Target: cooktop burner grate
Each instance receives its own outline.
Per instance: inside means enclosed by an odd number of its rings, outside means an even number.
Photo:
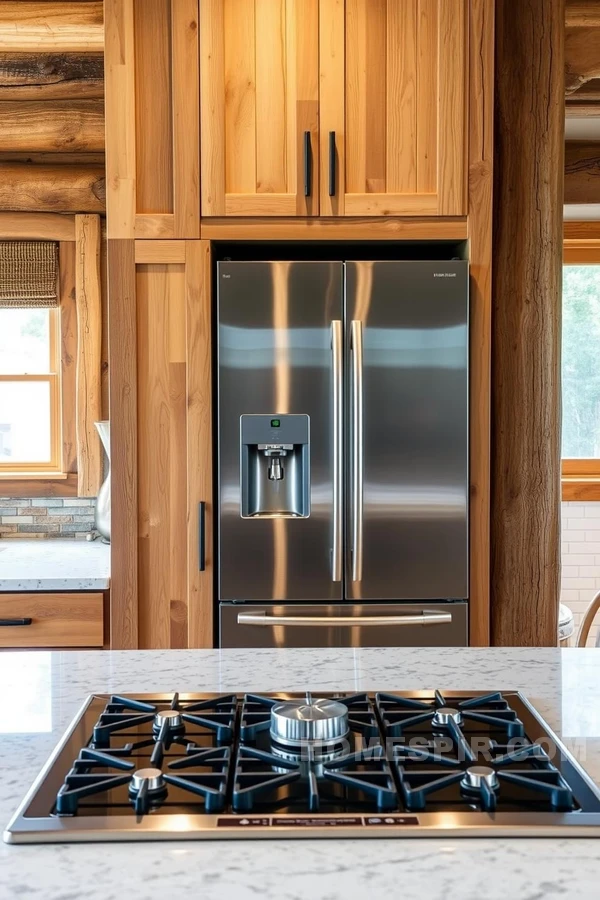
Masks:
[[[272,828],[365,827],[442,828],[464,828],[471,834],[496,828],[518,829],[524,821],[564,830],[578,824],[600,826],[600,794],[531,707],[515,691],[467,696],[456,692],[333,694],[116,695],[91,697],[11,825],[9,840],[34,840],[31,834],[42,834],[41,840],[95,839],[96,835],[171,837],[220,833],[218,828]]]

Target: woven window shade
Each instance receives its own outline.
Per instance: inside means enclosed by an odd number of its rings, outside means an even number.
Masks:
[[[37,307],[50,308],[59,306],[58,285],[58,243],[50,241],[0,241],[0,308],[22,308]]]

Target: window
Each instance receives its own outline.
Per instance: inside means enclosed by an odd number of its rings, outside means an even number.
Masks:
[[[62,463],[61,455],[60,311],[56,308],[0,308],[0,474],[60,472]]]
[[[563,499],[600,499],[600,239],[565,242],[563,281],[562,397],[563,405],[562,442]],[[598,222],[589,224],[600,231]]]

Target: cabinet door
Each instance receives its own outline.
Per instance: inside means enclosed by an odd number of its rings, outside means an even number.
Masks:
[[[466,35],[468,2],[460,0],[321,0],[320,21],[321,106],[320,111],[322,176],[321,183],[321,214],[356,216],[461,215],[465,213],[466,95]],[[335,167],[330,164],[331,141],[335,140]]]
[[[210,245],[204,241],[135,241],[135,255],[127,250],[128,241],[109,241],[109,291],[111,339],[123,353],[114,354],[111,366],[111,399],[113,496],[111,646],[122,646],[118,622],[134,618],[132,642],[142,648],[212,647],[213,564],[212,557],[212,424]]]
[[[318,0],[202,0],[200,5],[201,157],[202,216],[309,216],[318,214],[319,178],[318,151]]]
[[[105,25],[105,81],[107,232],[109,238],[199,238],[199,92],[198,55],[198,0],[106,0],[104,5]]]

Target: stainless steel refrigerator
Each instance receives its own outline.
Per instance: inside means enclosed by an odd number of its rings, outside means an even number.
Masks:
[[[219,640],[222,647],[435,645],[464,646],[468,641],[468,264],[464,261],[394,261],[219,262],[217,277],[218,333],[218,564]]]

